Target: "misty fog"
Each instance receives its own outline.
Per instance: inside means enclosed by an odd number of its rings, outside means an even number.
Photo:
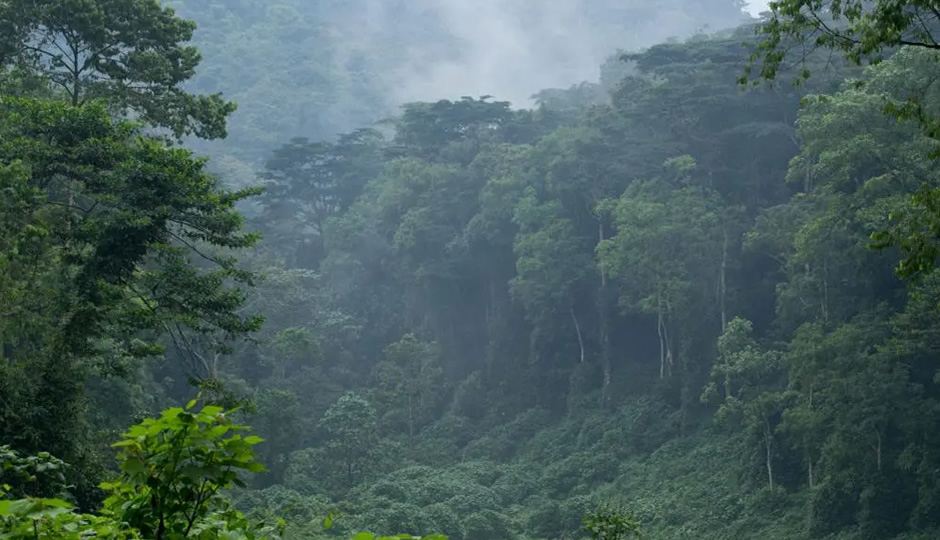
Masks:
[[[681,40],[695,34],[710,33],[739,24],[749,16],[742,0],[553,0],[363,0],[325,1],[287,0],[267,7],[261,2],[247,10],[229,8],[218,2],[207,4],[194,0],[175,0],[168,3],[199,24],[195,40],[203,51],[207,68],[196,75],[192,88],[207,92],[221,91],[240,105],[230,122],[231,137],[237,147],[249,139],[266,148],[272,132],[323,139],[394,114],[402,103],[487,95],[510,102],[518,108],[532,105],[531,95],[546,88],[564,88],[586,81],[598,81],[600,64],[619,50],[632,51],[668,40]],[[250,46],[262,45],[276,54],[253,61]],[[257,67],[245,73],[237,68],[243,61]],[[246,133],[247,126],[267,126],[263,132]],[[209,145],[208,152],[219,153],[219,145]],[[240,77],[220,76],[215,73],[238,73]],[[308,93],[295,91],[310,86]]]

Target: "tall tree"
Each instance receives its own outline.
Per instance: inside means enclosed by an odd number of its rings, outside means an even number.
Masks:
[[[326,221],[348,209],[359,196],[367,183],[379,175],[382,168],[381,151],[384,140],[378,131],[363,129],[339,137],[335,143],[310,141],[298,138],[275,150],[267,162],[263,177],[267,182],[265,195],[262,199],[264,210],[259,220],[270,234],[270,245],[280,251],[290,248],[297,253],[287,262],[292,266],[316,268],[323,256]]]
[[[324,433],[326,441],[326,457],[338,473],[335,478],[344,488],[351,488],[369,471],[376,449],[375,445],[377,441],[375,412],[371,405],[362,397],[349,391],[341,397],[327,410],[319,424]]]
[[[752,336],[753,328],[749,321],[735,317],[717,340],[718,358],[711,370],[711,378],[702,395],[702,401],[719,403],[717,416],[725,421],[740,425],[750,441],[757,442],[761,450],[762,462],[768,487],[773,489],[775,485],[774,463],[777,450],[777,432],[784,396],[778,387],[780,364],[777,352],[762,350]]]
[[[704,312],[718,313],[721,300],[703,292],[717,290],[723,259],[722,203],[713,192],[695,187],[671,186],[665,178],[652,181],[635,183],[619,198],[602,203],[604,210],[611,214],[617,233],[598,244],[598,262],[618,284],[621,305],[625,310],[655,315],[655,331],[659,344],[659,376],[663,378],[672,375],[684,347],[680,331],[691,333],[693,319],[701,320]]]
[[[199,96],[187,93],[182,85],[193,76],[200,61],[199,51],[190,43],[196,24],[177,17],[173,10],[154,0],[11,0],[0,5],[0,60],[6,65],[31,70],[46,80],[73,105],[78,106],[100,99],[118,113],[130,113],[151,125],[169,130],[174,136],[193,135],[202,138],[223,138],[226,133],[226,117],[235,110],[235,105],[224,100],[220,94]]]
[[[0,398],[3,402],[16,399],[18,412],[0,424],[1,437],[28,451],[49,451],[77,465],[87,458],[83,408],[83,380],[90,374],[123,374],[135,360],[163,352],[162,335],[172,338],[194,377],[217,378],[216,360],[230,339],[242,337],[258,328],[261,319],[239,312],[251,274],[237,268],[234,259],[222,252],[251,246],[257,236],[243,232],[235,205],[253,191],[225,192],[190,153],[142,136],[130,123],[112,121],[102,107],[95,105],[77,108],[66,103],[7,99],[0,108],[0,166],[5,168],[9,185],[4,196],[13,220],[2,236],[4,278],[0,283],[0,297],[5,299],[0,335],[4,369],[12,379],[29,383]]]
[[[441,411],[443,372],[440,361],[441,352],[436,343],[420,341],[416,336],[409,334],[384,349],[385,360],[375,365],[372,376],[375,385],[374,402],[382,408],[382,422],[386,425],[404,425],[409,437],[414,437],[418,431],[427,425]]]
[[[795,60],[806,61],[806,55],[820,48],[838,51],[849,61],[859,64],[878,61],[898,47],[909,46],[940,51],[940,45],[937,41],[940,21],[940,12],[932,2],[920,0],[775,0],[768,3],[769,17],[758,26],[758,33],[762,38],[751,60],[761,60],[759,77],[773,79],[787,59],[790,45],[794,42],[808,46],[802,49],[804,56]],[[799,73],[800,78],[808,78],[811,74],[808,68]],[[749,67],[745,75],[753,73]]]

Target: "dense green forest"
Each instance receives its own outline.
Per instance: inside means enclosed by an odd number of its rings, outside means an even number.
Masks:
[[[747,20],[738,0],[561,2],[540,12],[535,2],[479,2],[488,22],[458,29],[459,2],[299,1],[5,0],[0,12],[0,538],[287,539],[376,538],[359,532],[402,533],[398,540],[544,540],[560,538],[922,540],[940,537],[940,246],[940,155],[939,14],[931,2],[779,0],[761,20]],[[503,86],[516,102],[532,80],[569,83],[532,91],[531,103],[515,104],[475,91],[477,84],[500,86],[500,77],[476,68],[512,51],[524,36],[537,49],[507,63],[516,73]],[[582,82],[585,58],[595,61],[597,78]],[[574,13],[582,27],[558,29]]]

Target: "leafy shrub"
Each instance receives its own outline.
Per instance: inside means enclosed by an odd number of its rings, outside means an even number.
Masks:
[[[260,472],[265,468],[257,461],[252,447],[262,441],[259,437],[241,435],[248,427],[232,424],[222,407],[207,406],[198,411],[194,410],[197,402],[193,400],[184,408],[170,408],[157,418],[147,419],[128,430],[114,447],[121,449],[118,457],[121,475],[100,487],[109,493],[101,516],[80,515],[74,512],[69,503],[61,500],[32,497],[10,499],[5,491],[0,493],[6,500],[0,501],[0,530],[7,539],[34,538],[76,539],[92,536],[111,539],[144,538],[159,540],[174,538],[212,539],[223,535],[251,539],[275,530],[253,525],[221,496],[221,491],[236,485],[245,486],[239,475],[244,472]],[[51,460],[42,456],[34,464],[27,459],[25,468],[9,455],[3,461],[5,470],[40,468]]]
[[[620,540],[639,537],[639,523],[634,515],[613,507],[606,506],[585,514],[583,521],[584,527],[588,532],[593,540]]]

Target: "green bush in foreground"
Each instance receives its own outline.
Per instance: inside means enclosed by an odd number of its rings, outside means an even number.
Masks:
[[[230,421],[231,412],[215,406],[206,406],[197,411],[194,399],[184,408],[170,408],[157,418],[147,419],[129,429],[113,447],[121,450],[118,456],[121,475],[101,486],[109,495],[98,515],[78,514],[70,502],[59,498],[25,495],[48,490],[40,474],[54,473],[65,465],[51,456],[23,458],[7,448],[0,449],[0,534],[2,540],[50,539],[63,540],[90,538],[175,540],[187,538],[203,539],[249,540],[280,537],[285,523],[281,518],[272,524],[251,522],[222,496],[223,489],[244,485],[241,474],[263,472],[264,466],[258,461],[253,447],[262,441],[261,437],[243,435],[249,428]],[[409,535],[381,537],[361,532],[353,540],[419,540]],[[443,536],[428,536],[422,540],[444,540]],[[24,487],[13,487],[8,481],[17,481]]]
[[[234,423],[230,418],[235,411],[216,406],[205,406],[196,411],[197,400],[193,400],[184,408],[168,408],[159,417],[147,419],[127,430],[113,447],[118,449],[119,476],[100,486],[108,495],[98,514],[80,514],[71,503],[62,472],[69,465],[46,453],[24,458],[7,447],[0,447],[0,540],[77,540],[91,538],[114,540],[146,539],[150,540],[215,539],[237,540],[276,539],[285,535],[285,519],[277,518],[271,523],[253,521],[237,510],[223,494],[226,489],[246,486],[241,475],[265,471],[265,467],[256,459],[255,446],[263,441],[260,437],[247,435],[248,427]],[[584,516],[583,526],[593,540],[626,540],[639,537],[638,523],[634,516],[613,508],[603,507]],[[364,532],[353,535],[352,540],[448,540],[443,534],[433,534],[421,537],[408,534],[384,536]],[[483,521],[476,528],[493,529],[492,518],[474,514]],[[325,529],[332,529],[334,517],[331,512],[322,523]],[[506,531],[494,530],[494,538],[504,536]]]

